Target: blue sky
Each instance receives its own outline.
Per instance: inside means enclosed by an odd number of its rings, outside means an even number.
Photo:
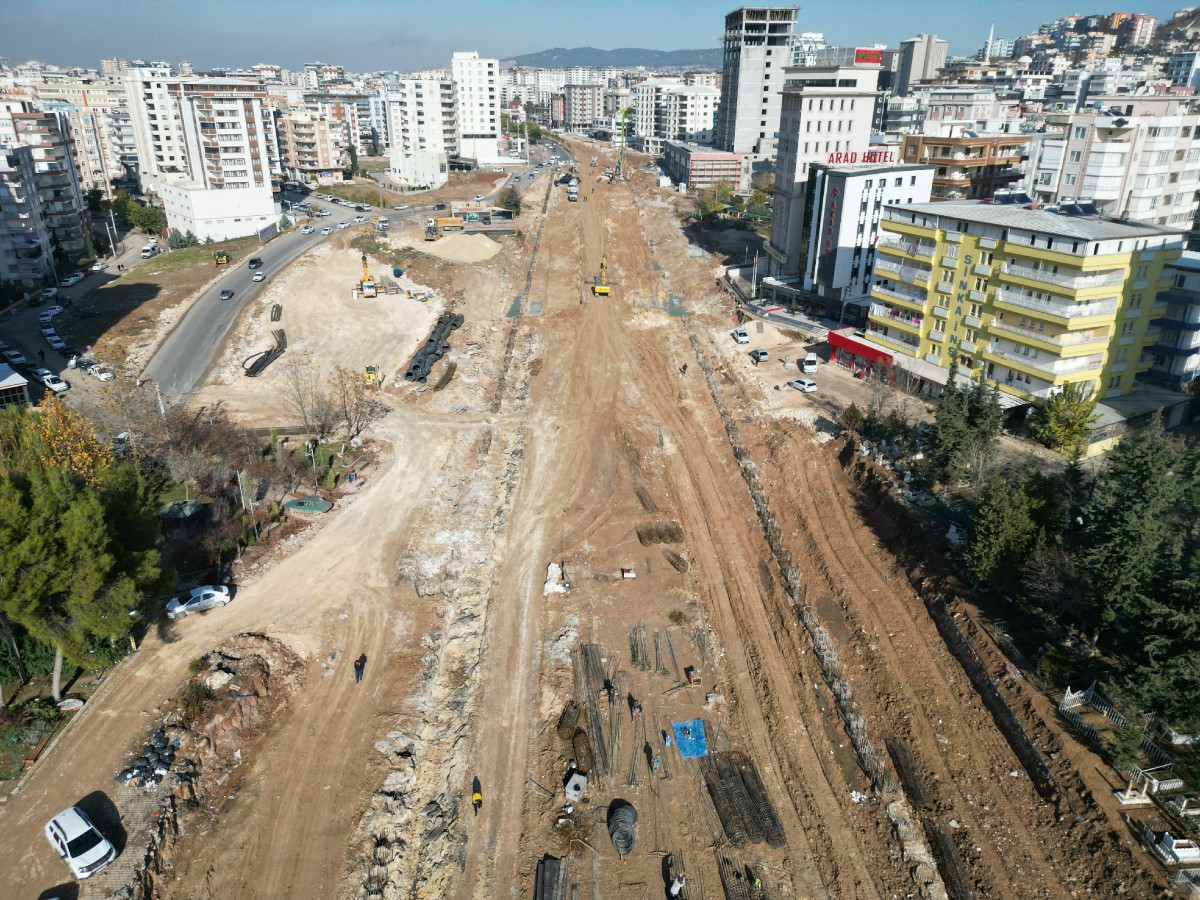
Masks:
[[[189,60],[198,68],[234,67],[269,61],[294,69],[311,60],[339,64],[352,71],[407,70],[447,65],[452,50],[478,50],[485,56],[507,57],[557,47],[642,47],[667,50],[717,47],[725,14],[741,5],[734,0],[369,0],[31,0],[0,0],[0,54],[16,62],[35,59],[50,63],[95,67],[102,57]],[[1039,23],[1073,13],[1107,13],[1117,8],[1167,18],[1184,0],[1105,4],[1093,9],[1050,0],[890,0],[813,0],[800,4],[798,31],[824,31],[829,42],[838,45],[893,45],[924,30],[950,41],[950,54],[973,54],[985,40],[990,22],[995,22],[997,36],[1010,38],[1036,29]]]

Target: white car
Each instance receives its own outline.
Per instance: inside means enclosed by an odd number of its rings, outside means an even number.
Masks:
[[[116,851],[112,843],[98,831],[84,812],[77,807],[72,807],[54,816],[45,826],[44,832],[50,844],[68,865],[74,877],[81,880],[89,877],[102,869],[116,858]]]
[[[66,287],[70,287],[82,281],[84,277],[84,275],[78,272],[74,272],[63,279],[62,286]]]
[[[90,271],[96,273],[101,272],[109,268],[108,264],[101,261],[97,261],[90,266]]]
[[[409,209],[409,206],[404,204],[400,204],[393,207],[394,211],[400,211]]]
[[[347,228],[352,224],[348,221],[343,221],[338,223],[336,227],[340,230]]]
[[[57,336],[56,328],[51,325],[43,325],[40,329],[41,334],[45,337]]]
[[[326,226],[321,229],[321,235],[327,236],[332,234],[334,230],[331,226]]]
[[[769,353],[764,349],[759,348],[751,351],[749,355],[753,359],[758,362],[763,362],[769,360]]]
[[[265,273],[261,271],[257,271],[253,276],[252,281],[257,282],[261,282],[265,281],[266,277]]]
[[[24,355],[17,350],[10,348],[6,348],[0,352],[12,365],[24,365],[28,362]]]
[[[45,288],[41,293],[42,300],[52,300],[58,295],[58,289],[53,287]]]
[[[47,325],[51,324],[56,316],[49,311],[46,311],[39,314],[38,319],[39,324],[43,325]]]
[[[66,348],[66,344],[61,338],[57,336],[47,336],[47,342],[51,347],[53,349],[57,351],[64,351]]]
[[[484,195],[480,195],[476,194],[474,198],[474,202],[478,203],[483,201],[484,199]]]
[[[223,607],[231,601],[230,590],[228,586],[222,585],[205,585],[187,591],[168,602],[166,609],[167,617],[173,619],[181,619],[193,612],[198,612]]]
[[[788,382],[788,386],[805,393],[815,392],[817,388],[816,382],[810,379],[800,378]]]
[[[366,223],[366,217],[362,215],[358,215],[354,217],[353,222],[357,224]]]
[[[88,372],[102,382],[112,381],[115,377],[113,371],[106,366],[98,363],[91,366],[87,369]]]
[[[743,328],[738,328],[730,333],[736,344],[748,344],[750,341],[747,331]]]
[[[307,235],[313,234],[315,230],[313,226],[309,225],[306,225],[301,228],[300,233]]]
[[[312,214],[316,217],[326,217],[332,215],[331,211],[323,209],[319,209]]]
[[[62,379],[58,376],[48,372],[47,374],[42,376],[42,381],[45,387],[55,393],[62,393],[68,390],[70,386],[69,383]]]

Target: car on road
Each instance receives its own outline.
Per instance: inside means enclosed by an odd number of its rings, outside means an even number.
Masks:
[[[300,230],[301,234],[309,235],[314,233],[315,231],[314,227],[310,225],[304,225]]]
[[[357,224],[366,223],[366,217],[362,215],[358,215],[353,218],[353,222]]]
[[[815,392],[817,389],[817,383],[811,379],[799,378],[788,382],[788,386],[805,393]]]
[[[255,273],[252,279],[255,282],[260,282],[265,281],[266,277],[265,273],[261,271]]]
[[[326,217],[332,215],[331,211],[323,209],[320,209],[314,212],[314,217]]]
[[[439,203],[432,208],[436,211],[443,211],[447,209],[447,205],[444,203]]]
[[[76,879],[86,879],[102,869],[116,858],[116,850],[112,843],[99,832],[84,812],[76,806],[56,814],[45,826],[44,832],[49,843],[67,864]]]
[[[49,311],[44,311],[38,315],[38,320],[39,324],[46,325],[52,323],[57,314],[53,314]]]
[[[181,619],[194,612],[199,612],[222,607],[229,603],[231,599],[229,587],[224,585],[206,585],[186,591],[168,602],[166,608],[166,613],[169,619]]]
[[[263,262],[261,258],[257,257],[251,257],[248,262],[248,268],[252,270],[261,268],[263,266]]]
[[[42,290],[41,295],[42,299],[47,301],[52,300],[58,295],[58,289],[54,287],[49,287]]]
[[[90,266],[90,271],[94,273],[98,273],[110,268],[108,264],[101,261],[97,261]]]
[[[750,341],[747,331],[743,328],[738,328],[731,332],[731,335],[736,344],[748,344]]]
[[[220,291],[219,298],[222,301],[227,301],[232,299],[234,295],[233,291],[229,289],[225,289]]]
[[[47,336],[47,342],[50,346],[53,349],[60,352],[66,352],[67,346],[61,338],[56,335],[54,336]]]
[[[349,227],[352,222],[348,221],[342,221],[336,224],[337,229],[341,230]]]
[[[321,235],[331,235],[334,230],[331,226],[326,226],[321,229]]]
[[[49,337],[50,336],[57,336],[57,329],[51,325],[43,325],[39,330],[43,336]]]
[[[484,195],[477,194],[474,198],[474,202],[478,203],[483,201],[484,199]]]
[[[750,351],[749,356],[757,362],[767,361],[769,358],[769,353],[765,350],[760,348]]]
[[[70,384],[55,374],[48,372],[41,376],[42,384],[54,393],[62,393],[69,390]]]
[[[400,211],[409,209],[409,206],[405,204],[400,204],[393,207],[394,211]]]
[[[65,277],[61,284],[65,287],[70,287],[82,281],[84,277],[83,273],[75,272]]]
[[[0,352],[8,362],[14,365],[26,365],[28,361],[20,351],[6,347]]]

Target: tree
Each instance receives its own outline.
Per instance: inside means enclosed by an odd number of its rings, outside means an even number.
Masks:
[[[100,212],[102,208],[101,205],[104,195],[103,189],[93,188],[87,191],[85,195],[86,201],[89,211],[94,212]]]
[[[1092,424],[1100,417],[1095,411],[1098,396],[1081,381],[1067,384],[1042,406],[1034,409],[1028,420],[1029,429],[1035,438],[1049,448],[1058,451],[1081,452]]]
[[[509,186],[500,197],[500,206],[513,214],[514,218],[520,215],[522,206],[520,196],[515,188]]]
[[[284,377],[283,404],[286,409],[298,417],[307,435],[313,435],[316,428],[318,407],[322,406],[322,396],[317,368],[309,357],[293,356],[283,368]]]
[[[1015,586],[1022,562],[1026,559],[1032,546],[1036,531],[1031,512],[1031,501],[1019,484],[1015,486],[1009,478],[995,477],[988,483],[972,517],[970,541],[967,552],[968,567],[979,579],[1008,588]]]
[[[363,377],[341,366],[337,366],[329,385],[329,392],[340,423],[345,429],[345,440],[350,441],[381,416],[390,410],[378,400],[377,392],[368,387]]]
[[[733,204],[735,193],[731,183],[722,181],[715,184],[710,188],[697,191],[694,200],[697,218],[704,218],[721,213]]]
[[[167,243],[171,249],[183,249],[189,246],[186,235],[173,227],[168,234]]]
[[[775,191],[775,174],[768,172],[754,176],[751,182],[751,187],[752,191],[761,193],[769,197]]]
[[[969,440],[967,414],[967,397],[957,383],[958,367],[956,360],[951,360],[947,380],[934,412],[934,419],[931,435],[931,465],[933,477],[938,481],[949,484],[957,480],[964,466]]]
[[[348,143],[349,166],[349,170],[352,176],[358,174],[359,170],[358,156],[357,149],[353,142]]]

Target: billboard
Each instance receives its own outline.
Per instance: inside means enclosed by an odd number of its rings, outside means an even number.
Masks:
[[[870,48],[855,48],[854,53],[854,65],[877,65],[881,66],[883,61],[882,56],[883,50]]]

